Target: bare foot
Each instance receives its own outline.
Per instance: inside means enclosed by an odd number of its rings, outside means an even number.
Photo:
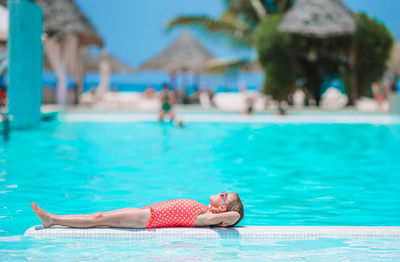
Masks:
[[[40,208],[37,204],[33,202],[31,205],[32,208],[34,212],[41,221],[43,225],[43,227],[47,228],[48,227],[52,226],[51,222],[51,218],[49,213]]]

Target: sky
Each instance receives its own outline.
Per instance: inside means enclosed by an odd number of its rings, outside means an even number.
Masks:
[[[74,0],[95,27],[104,40],[107,51],[125,63],[133,67],[139,66],[148,59],[163,51],[173,40],[177,38],[184,29],[180,28],[167,30],[166,23],[178,15],[205,15],[216,18],[224,11],[224,0],[218,0]],[[400,40],[400,0],[343,0],[344,3],[354,11],[364,12],[374,17],[378,20],[386,24],[396,38]],[[249,50],[233,49],[227,40],[220,37],[212,36],[194,29],[193,34],[215,57],[246,58],[255,58],[255,53]]]

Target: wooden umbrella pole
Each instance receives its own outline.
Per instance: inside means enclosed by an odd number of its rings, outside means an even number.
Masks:
[[[82,85],[82,78],[80,73],[79,48],[79,43],[78,36],[74,34],[73,35],[69,35],[65,41],[65,47],[63,51],[63,52],[65,59],[65,63],[67,70],[67,71],[72,77],[75,83],[74,86],[74,103],[77,104],[79,103],[80,89]]]
[[[187,94],[187,90],[189,83],[189,77],[188,73],[189,73],[187,69],[183,69],[182,72],[183,76],[182,74],[182,80],[183,96],[183,102],[184,104],[188,103]]]
[[[64,58],[62,54],[61,46],[60,42],[53,38],[49,38],[44,41],[45,52],[51,66],[57,77],[56,98],[57,103],[61,105],[65,105],[67,101],[66,102],[67,90],[67,83],[66,70],[64,62]]]

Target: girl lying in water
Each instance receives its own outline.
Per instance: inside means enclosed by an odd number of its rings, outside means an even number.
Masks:
[[[192,227],[215,226],[225,227],[234,226],[243,218],[244,214],[243,206],[238,194],[234,192],[221,192],[221,193],[210,196],[210,202],[209,206],[204,205],[194,200],[186,199],[177,199],[158,203],[148,206],[140,208],[126,208],[103,212],[99,212],[87,215],[55,215],[47,212],[42,209],[35,203],[31,204],[33,210],[41,221],[44,227],[49,227],[55,225],[61,225],[76,228],[86,228],[104,226],[122,228],[146,228],[179,227]]]

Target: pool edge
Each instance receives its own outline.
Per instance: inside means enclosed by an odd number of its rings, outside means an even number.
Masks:
[[[50,228],[44,228],[41,226],[32,226],[25,232],[24,236],[45,237],[78,237],[84,239],[88,238],[111,239],[123,239],[162,238],[194,238],[198,239],[223,238],[240,238],[244,239],[248,238],[291,239],[298,239],[324,237],[355,237],[378,238],[400,238],[400,227],[378,226],[245,226],[229,228],[170,228],[148,229],[99,228],[90,228],[86,229],[76,228],[70,228],[58,226]]]

